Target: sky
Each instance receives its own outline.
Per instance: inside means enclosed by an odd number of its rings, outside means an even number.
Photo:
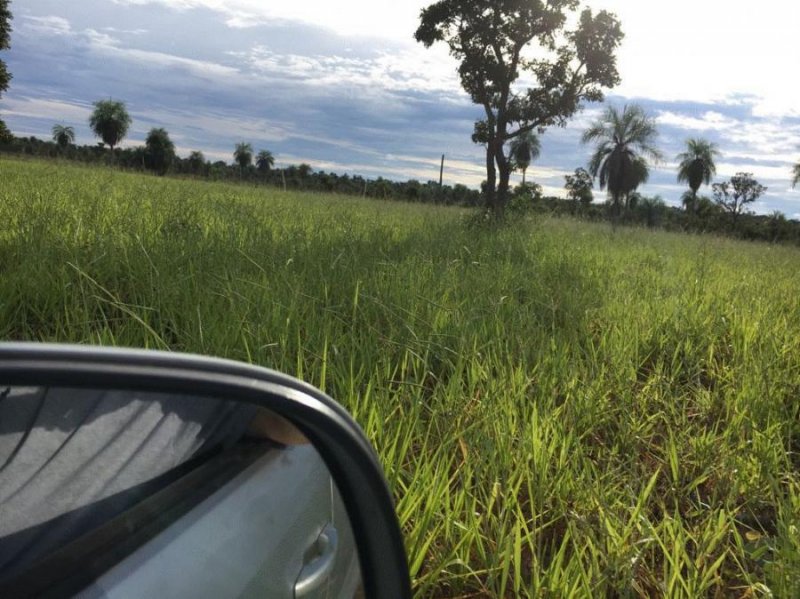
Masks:
[[[166,127],[182,156],[199,149],[210,159],[232,161],[233,147],[242,140],[273,153],[279,166],[304,162],[319,170],[395,179],[437,179],[440,155],[445,154],[445,183],[477,186],[485,176],[482,149],[470,141],[474,121],[482,113],[460,89],[455,62],[442,46],[427,49],[413,40],[423,0],[185,0],[12,0],[12,48],[2,54],[14,78],[0,102],[0,115],[15,134],[48,137],[53,123],[74,126],[78,143],[96,143],[87,124],[93,101],[109,97],[124,100],[134,120],[126,144],[140,145],[151,127]],[[790,167],[800,160],[800,90],[795,73],[800,57],[796,36],[800,5],[779,0],[671,0],[667,2],[632,0],[589,0],[584,4],[617,13],[626,36],[618,53],[621,84],[606,93],[606,105],[641,104],[657,121],[665,162],[655,166],[642,192],[677,206],[685,187],[676,183],[676,157],[688,137],[703,137],[719,145],[718,182],[740,171],[750,172],[770,190],[752,207],[759,213],[778,211],[800,220],[800,190],[790,188]],[[550,128],[542,137],[542,156],[528,169],[528,178],[539,182],[548,194],[563,195],[564,176],[587,163],[592,147],[580,145],[580,133],[600,114],[603,104],[589,104],[563,128]]]

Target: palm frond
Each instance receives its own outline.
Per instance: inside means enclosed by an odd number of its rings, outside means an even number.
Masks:
[[[664,156],[654,143],[658,133],[655,119],[648,116],[639,105],[624,105],[621,111],[612,106],[608,107],[601,117],[584,132],[582,138],[583,143],[597,142],[597,147],[588,164],[588,169],[591,175],[599,180],[601,190],[607,187],[609,192],[617,198],[634,190],[648,179],[649,175],[648,161],[663,162]]]

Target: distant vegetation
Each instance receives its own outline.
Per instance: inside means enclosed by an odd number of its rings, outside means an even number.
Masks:
[[[34,137],[12,137],[4,143],[0,143],[0,152],[25,156],[60,159],[119,168],[191,177],[213,181],[237,181],[258,185],[267,185],[290,189],[338,193],[378,198],[476,207],[481,204],[480,192],[461,184],[440,186],[436,181],[421,182],[414,180],[398,182],[382,178],[368,179],[358,175],[353,176],[313,170],[307,163],[275,169],[275,159],[269,150],[259,150],[253,163],[253,147],[243,141],[245,148],[237,146],[233,154],[234,162],[208,161],[201,151],[192,151],[186,159],[173,155],[168,168],[163,170],[164,163],[148,160],[148,145],[130,148],[116,148],[112,151],[99,145],[60,145],[53,141],[44,141]]]
[[[30,138],[11,137],[6,143],[0,143],[0,152],[33,157],[54,158],[135,170],[215,181],[228,181],[296,190],[337,193],[382,199],[477,208],[484,205],[481,192],[460,184],[440,187],[437,181],[420,182],[416,180],[401,182],[380,178],[374,179],[313,170],[307,163],[275,169],[273,153],[262,149],[256,154],[254,165],[252,146],[236,147],[232,157],[250,151],[250,160],[243,167],[239,162],[207,161],[201,151],[193,151],[185,159],[170,153],[171,142],[165,130],[156,128],[148,134],[149,144],[140,147],[109,150],[99,146],[78,146]],[[779,212],[768,215],[747,214],[746,207],[755,192],[763,193],[763,187],[756,182],[748,194],[735,201],[736,185],[729,181],[716,187],[715,199],[693,194],[690,202],[684,201],[684,210],[668,206],[659,196],[648,197],[629,189],[616,205],[612,196],[609,204],[593,203],[592,177],[584,168],[577,168],[574,174],[565,177],[566,199],[544,196],[538,184],[528,182],[513,188],[508,216],[515,219],[521,212],[570,216],[593,221],[614,219],[620,225],[636,225],[669,230],[725,234],[745,239],[800,244],[800,222],[788,219]],[[739,173],[732,180],[753,179],[748,173]]]

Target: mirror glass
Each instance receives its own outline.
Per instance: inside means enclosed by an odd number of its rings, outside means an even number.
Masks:
[[[78,593],[83,597],[186,596],[243,597],[359,597],[361,593],[356,543],[335,483],[318,452],[292,423],[273,412],[251,404],[208,397],[124,390],[5,386],[0,383],[0,596]]]

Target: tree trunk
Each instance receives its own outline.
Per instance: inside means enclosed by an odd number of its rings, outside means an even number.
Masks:
[[[493,152],[493,159],[499,174],[499,178],[495,198],[495,208],[494,213],[496,218],[501,219],[504,217],[505,211],[509,198],[509,185],[511,170],[511,166],[503,151],[503,146],[502,141],[495,140],[490,146]]]
[[[619,223],[621,211],[621,200],[619,191],[612,194],[612,229],[615,231]]]
[[[494,160],[493,146],[491,142],[486,146],[486,159],[487,177],[485,193],[486,208],[495,216],[497,211],[496,202],[496,172]]]
[[[522,169],[522,184],[524,187],[526,180],[526,173],[527,167]]]

